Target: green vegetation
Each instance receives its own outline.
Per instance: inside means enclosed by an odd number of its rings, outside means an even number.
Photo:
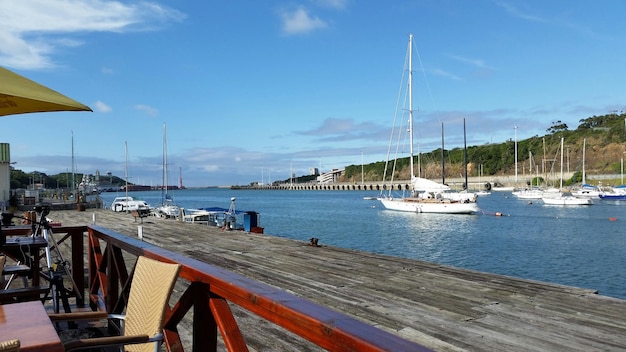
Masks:
[[[12,168],[11,172],[10,189],[24,189],[29,188],[29,185],[36,184],[41,184],[44,189],[67,188],[71,188],[72,177],[71,173],[62,173],[50,176],[44,173],[35,171],[30,173],[26,173],[21,170]],[[118,186],[125,185],[125,181],[118,177],[105,175],[107,176],[100,176],[103,181],[111,181],[111,184]],[[80,182],[83,178],[83,174],[76,173],[74,175],[74,179],[76,183]]]
[[[567,184],[577,183],[581,181],[583,139],[586,139],[586,163],[585,168],[588,175],[595,173],[619,174],[621,170],[621,159],[626,157],[626,113],[590,117],[580,120],[580,125],[574,130],[569,130],[567,125],[559,121],[552,122],[543,137],[535,136],[517,142],[519,172],[534,174],[537,169],[554,167],[561,160],[556,160],[562,137],[567,148],[566,153],[572,170],[577,171]],[[468,172],[469,176],[477,176],[482,167],[482,176],[514,174],[515,156],[515,141],[511,139],[502,143],[467,147]],[[63,173],[50,176],[40,172],[25,173],[21,170],[11,169],[11,189],[27,188],[33,183],[42,184],[45,189],[70,188],[71,173]],[[339,181],[345,182],[361,180],[363,167],[363,179],[367,181],[382,181],[386,162],[380,161],[364,165],[350,165],[345,167],[345,172]],[[421,153],[420,158],[423,177],[432,178],[441,177],[441,147],[428,153]],[[443,151],[446,164],[446,177],[458,177],[463,174],[464,157],[462,147]],[[409,157],[398,159],[396,166],[396,180],[409,179]],[[117,176],[101,175],[101,181],[107,181],[116,186],[124,185],[125,181]],[[294,178],[293,183],[303,183],[314,181],[316,177],[311,175]],[[74,179],[79,183],[84,174],[75,174]],[[537,176],[531,180],[533,185],[537,185]],[[534,169],[530,170],[530,157],[532,153],[532,164]],[[387,179],[391,179],[391,171],[388,170]],[[542,177],[538,177],[541,185],[544,181]],[[289,183],[289,178],[280,182]],[[415,161],[417,166],[417,155]]]
[[[587,173],[619,173],[621,166],[620,159],[625,157],[626,128],[625,124],[626,114],[610,114],[582,119],[576,130],[569,130],[567,125],[559,121],[554,122],[548,127],[544,136],[535,136],[517,142],[518,156],[518,170],[523,170],[527,173],[535,173],[535,169],[529,171],[529,160],[532,152],[533,164],[541,171],[543,167],[549,168],[559,164],[560,160],[556,160],[562,137],[567,148],[566,153],[573,170],[579,170],[569,182],[580,182],[581,178],[583,140],[586,139],[586,147],[585,168]],[[503,143],[467,147],[468,170],[469,176],[477,176],[482,165],[482,176],[514,174],[515,156],[515,140],[509,140]],[[462,147],[444,151],[447,177],[457,177],[462,173],[464,157]],[[427,171],[425,177],[440,178],[441,148],[420,155],[422,172],[424,176],[424,170],[437,170],[438,175],[430,175]],[[370,181],[381,181],[383,177],[385,162],[376,162],[363,166],[364,179]],[[348,165],[341,181],[361,180],[361,165]],[[409,157],[397,160],[396,171],[408,175],[404,179],[408,179]],[[417,164],[417,155],[414,160]]]

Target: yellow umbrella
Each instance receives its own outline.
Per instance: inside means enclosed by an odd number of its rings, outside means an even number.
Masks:
[[[0,66],[0,116],[15,114],[38,112],[61,111],[93,111],[89,107],[78,102],[51,89],[37,83]]]

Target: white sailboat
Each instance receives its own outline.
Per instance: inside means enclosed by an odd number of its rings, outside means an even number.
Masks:
[[[571,195],[565,195],[561,192],[556,192],[552,194],[546,193],[543,194],[542,198],[541,198],[545,205],[592,205],[593,203],[590,198],[581,198],[575,197]],[[563,189],[563,148],[564,140],[565,139],[561,138],[561,170],[560,185],[560,189]]]
[[[382,195],[378,198],[386,209],[400,211],[420,213],[466,214],[472,214],[479,211],[476,201],[477,195],[470,193],[462,193],[448,192],[450,189],[447,185],[438,183],[430,180],[415,176],[414,171],[413,148],[413,118],[412,95],[412,61],[413,37],[411,33],[409,37],[408,84],[409,108],[408,106],[409,120],[410,172],[412,189],[409,196],[392,197],[391,190],[386,195]],[[396,169],[394,164],[393,170]]]
[[[582,164],[582,183],[580,187],[572,193],[574,197],[585,198],[600,199],[600,196],[603,192],[597,187],[586,183],[585,157],[586,143],[586,138],[583,139]]]
[[[174,202],[168,191],[169,186],[168,182],[167,159],[167,143],[166,130],[166,126],[164,123],[163,128],[163,175],[162,198],[162,203],[160,206],[156,207],[154,212],[156,216],[160,217],[169,218],[178,218],[180,214],[180,208]]]

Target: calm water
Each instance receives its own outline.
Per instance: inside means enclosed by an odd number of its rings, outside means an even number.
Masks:
[[[626,232],[623,227],[626,220],[626,204],[597,201],[591,206],[564,207],[543,205],[540,200],[531,203],[511,196],[510,192],[493,192],[490,196],[479,197],[479,205],[485,213],[473,216],[406,213],[384,210],[377,200],[363,200],[364,196],[378,196],[375,191],[265,191],[213,189],[175,191],[172,195],[177,205],[187,208],[220,206],[228,209],[231,197],[236,197],[237,210],[253,210],[260,213],[260,226],[265,227],[265,234],[305,241],[316,236],[321,244],[427,261],[481,271],[598,290],[603,295],[626,299],[626,278],[623,273],[626,263]],[[160,204],[161,192],[137,192],[129,194],[155,205]],[[103,193],[102,197],[108,206],[114,197],[123,194]],[[504,216],[494,216],[494,212],[501,212]]]

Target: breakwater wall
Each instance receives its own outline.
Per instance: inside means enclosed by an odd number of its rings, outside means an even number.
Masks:
[[[361,191],[407,190],[411,190],[412,186],[409,180],[401,180],[387,183],[379,182],[366,182],[362,183],[346,182],[324,183],[287,183],[275,185],[259,185],[237,186],[231,186],[231,189],[270,190],[322,190],[331,191],[335,190],[342,191],[350,190]],[[500,179],[480,180],[477,178],[468,178],[469,190],[489,190],[495,185],[514,185],[514,180],[510,181],[505,178]],[[453,190],[464,190],[465,179],[456,178],[447,180],[446,183]],[[441,180],[432,180],[436,182],[441,182]]]
[[[411,190],[412,186],[409,180],[400,180],[392,182],[371,181],[359,182],[312,183],[286,183],[274,185],[264,185],[260,184],[241,186],[231,186],[230,189],[275,190],[336,190],[343,191],[347,190],[366,191],[397,190]],[[467,182],[469,191],[489,190],[493,187],[499,186],[506,187],[527,187],[536,175],[521,174],[517,176],[513,175],[481,177],[468,177]],[[464,190],[465,178],[459,177],[457,178],[447,178],[444,182],[454,190]],[[548,176],[544,175],[540,175],[549,181],[558,182],[559,177],[552,174]],[[591,177],[600,180],[606,178],[614,178],[616,175],[595,175]],[[575,172],[567,172],[562,175],[564,180],[570,179]],[[429,179],[435,182],[441,183],[442,179]]]

